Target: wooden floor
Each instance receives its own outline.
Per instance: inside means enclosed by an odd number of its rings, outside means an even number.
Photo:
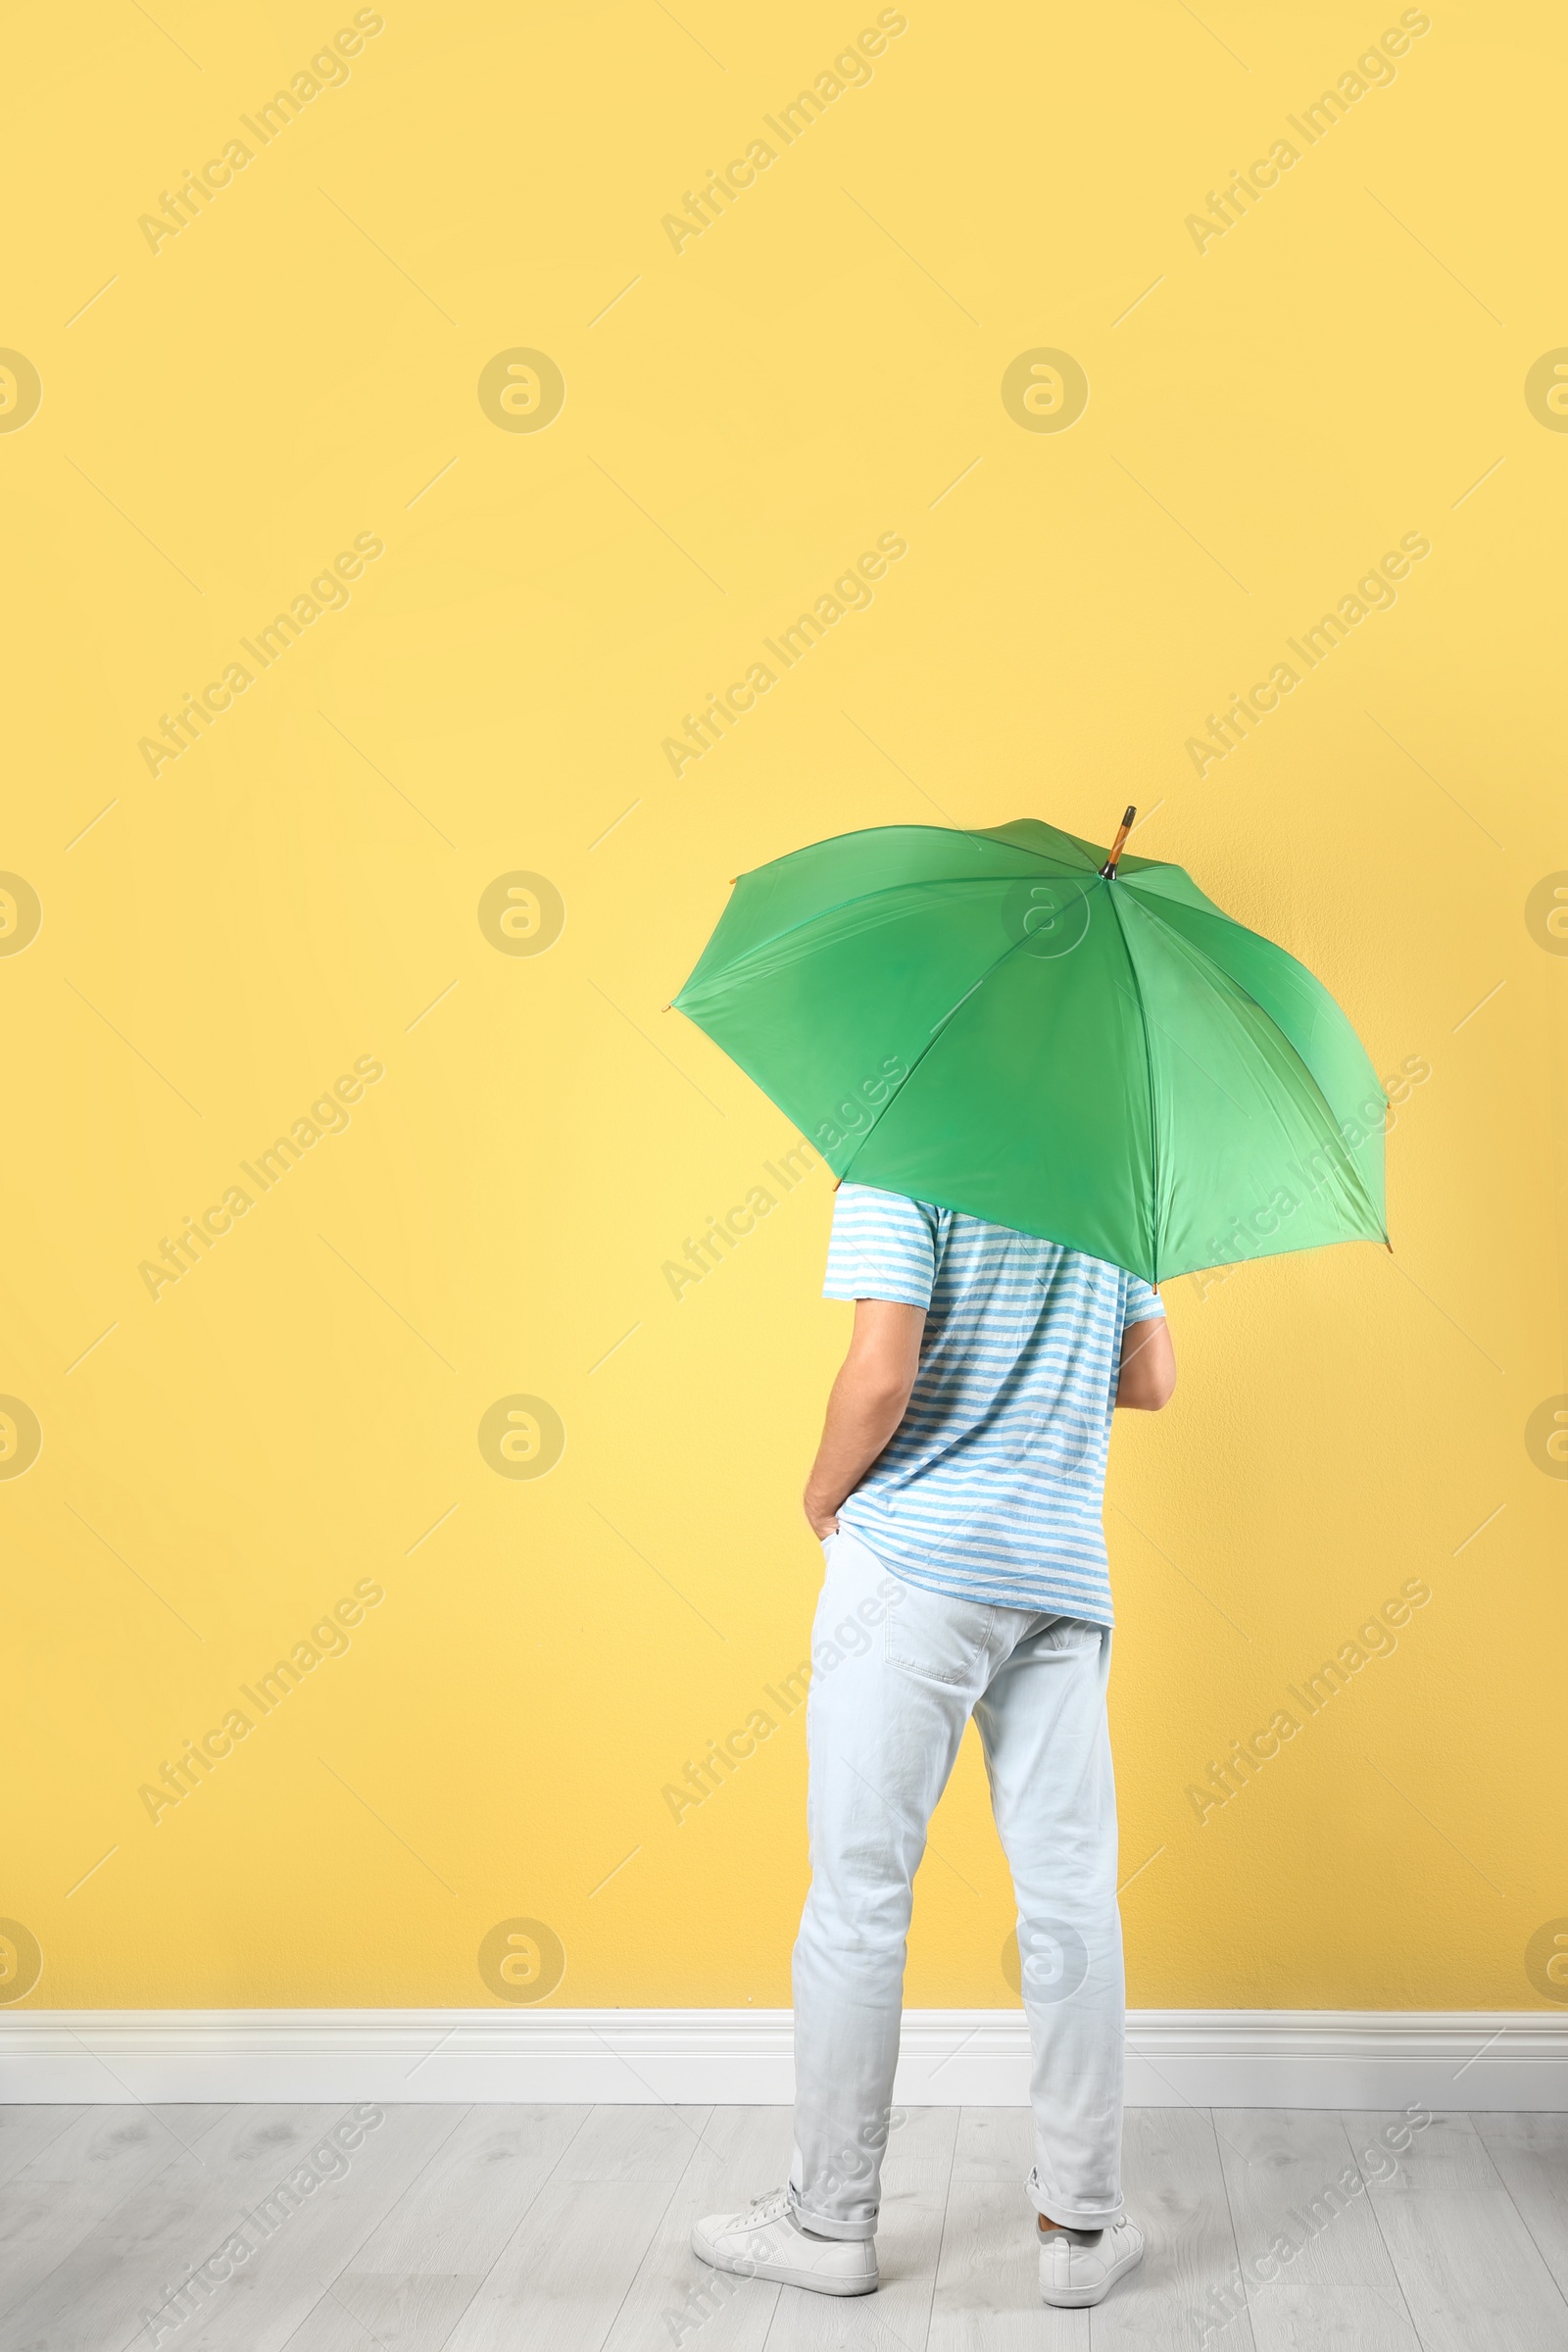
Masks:
[[[1568,2345],[1568,2116],[1440,2116],[1395,2156],[1374,2135],[1398,2118],[1301,2111],[1137,2110],[1127,2115],[1126,2198],[1150,2239],[1145,2265],[1094,2313],[1052,2313],[1038,2303],[1031,2226],[1021,2187],[1030,2161],[1029,2119],[1022,2109],[911,2109],[892,2136],[885,2168],[877,2296],[843,2303],[748,2280],[719,2295],[686,2244],[692,2219],[774,2187],[787,2172],[789,2110],[777,2108],[388,2106],[351,2153],[313,2165],[321,2185],[275,2207],[270,2234],[254,2213],[353,2110],[321,2107],[17,2107],[0,2110],[0,2347],[5,2352],[127,2352],[137,2344],[215,2352],[653,2352],[671,2344],[709,2352],[998,2352],[1208,2346],[1231,2352],[1562,2352]],[[195,2267],[216,2255],[229,2276],[167,2304]],[[251,2249],[242,2262],[220,2258],[236,2229]],[[1232,2282],[1229,2320],[1209,2299]],[[1366,2185],[1345,2199],[1350,2166]]]

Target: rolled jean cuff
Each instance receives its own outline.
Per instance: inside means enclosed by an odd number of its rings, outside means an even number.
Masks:
[[[802,2205],[792,2185],[789,2191],[792,2214],[802,2228],[819,2236],[845,2242],[871,2242],[875,2236],[875,2224],[865,2225],[813,2214]]]
[[[1098,2230],[1109,2227],[1122,2217],[1124,2206],[1120,2197],[1108,2204],[1087,2206],[1052,2191],[1041,2182],[1037,2170],[1032,2170],[1025,2185],[1026,2194],[1038,2217],[1048,2215],[1052,2221],[1073,2229]]]

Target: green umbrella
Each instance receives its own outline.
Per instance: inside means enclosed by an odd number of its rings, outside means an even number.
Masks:
[[[845,1179],[936,1203],[1063,1244],[1157,1282],[1187,1271],[1356,1239],[1384,1241],[1383,1089],[1350,1024],[1321,984],[1292,956],[1226,916],[1177,865],[1120,854],[1134,811],[1130,808],[1109,852],[1031,818],[977,832],[916,825],[870,828],[811,845],[744,875],[675,1004],[748,1073]]]

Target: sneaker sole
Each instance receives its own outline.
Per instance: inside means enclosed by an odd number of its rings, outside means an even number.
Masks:
[[[1118,2281],[1139,2266],[1143,2258],[1141,2250],[1138,2255],[1115,2266],[1107,2278],[1098,2287],[1054,2292],[1041,2288],[1041,2301],[1048,2306],[1055,2308],[1081,2308],[1092,2307],[1103,2301]]]
[[[782,2263],[763,2260],[754,2263],[724,2256],[705,2241],[694,2229],[691,2240],[692,2252],[709,2266],[734,2276],[795,2286],[809,2291],[837,2297],[851,2297],[876,2292],[880,2281],[876,2273],[863,2279],[837,2278],[820,2273],[801,2271]]]

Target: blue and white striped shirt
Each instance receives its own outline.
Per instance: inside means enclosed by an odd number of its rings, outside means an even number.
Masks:
[[[847,1182],[837,1192],[823,1296],[910,1303],[926,1309],[919,1367],[905,1417],[890,1443],[841,1508],[839,1518],[904,1581],[956,1597],[1113,1623],[1102,1510],[1107,1449],[1124,1326],[1164,1315],[1161,1303],[1147,1282],[1104,1261],[981,1219]]]

